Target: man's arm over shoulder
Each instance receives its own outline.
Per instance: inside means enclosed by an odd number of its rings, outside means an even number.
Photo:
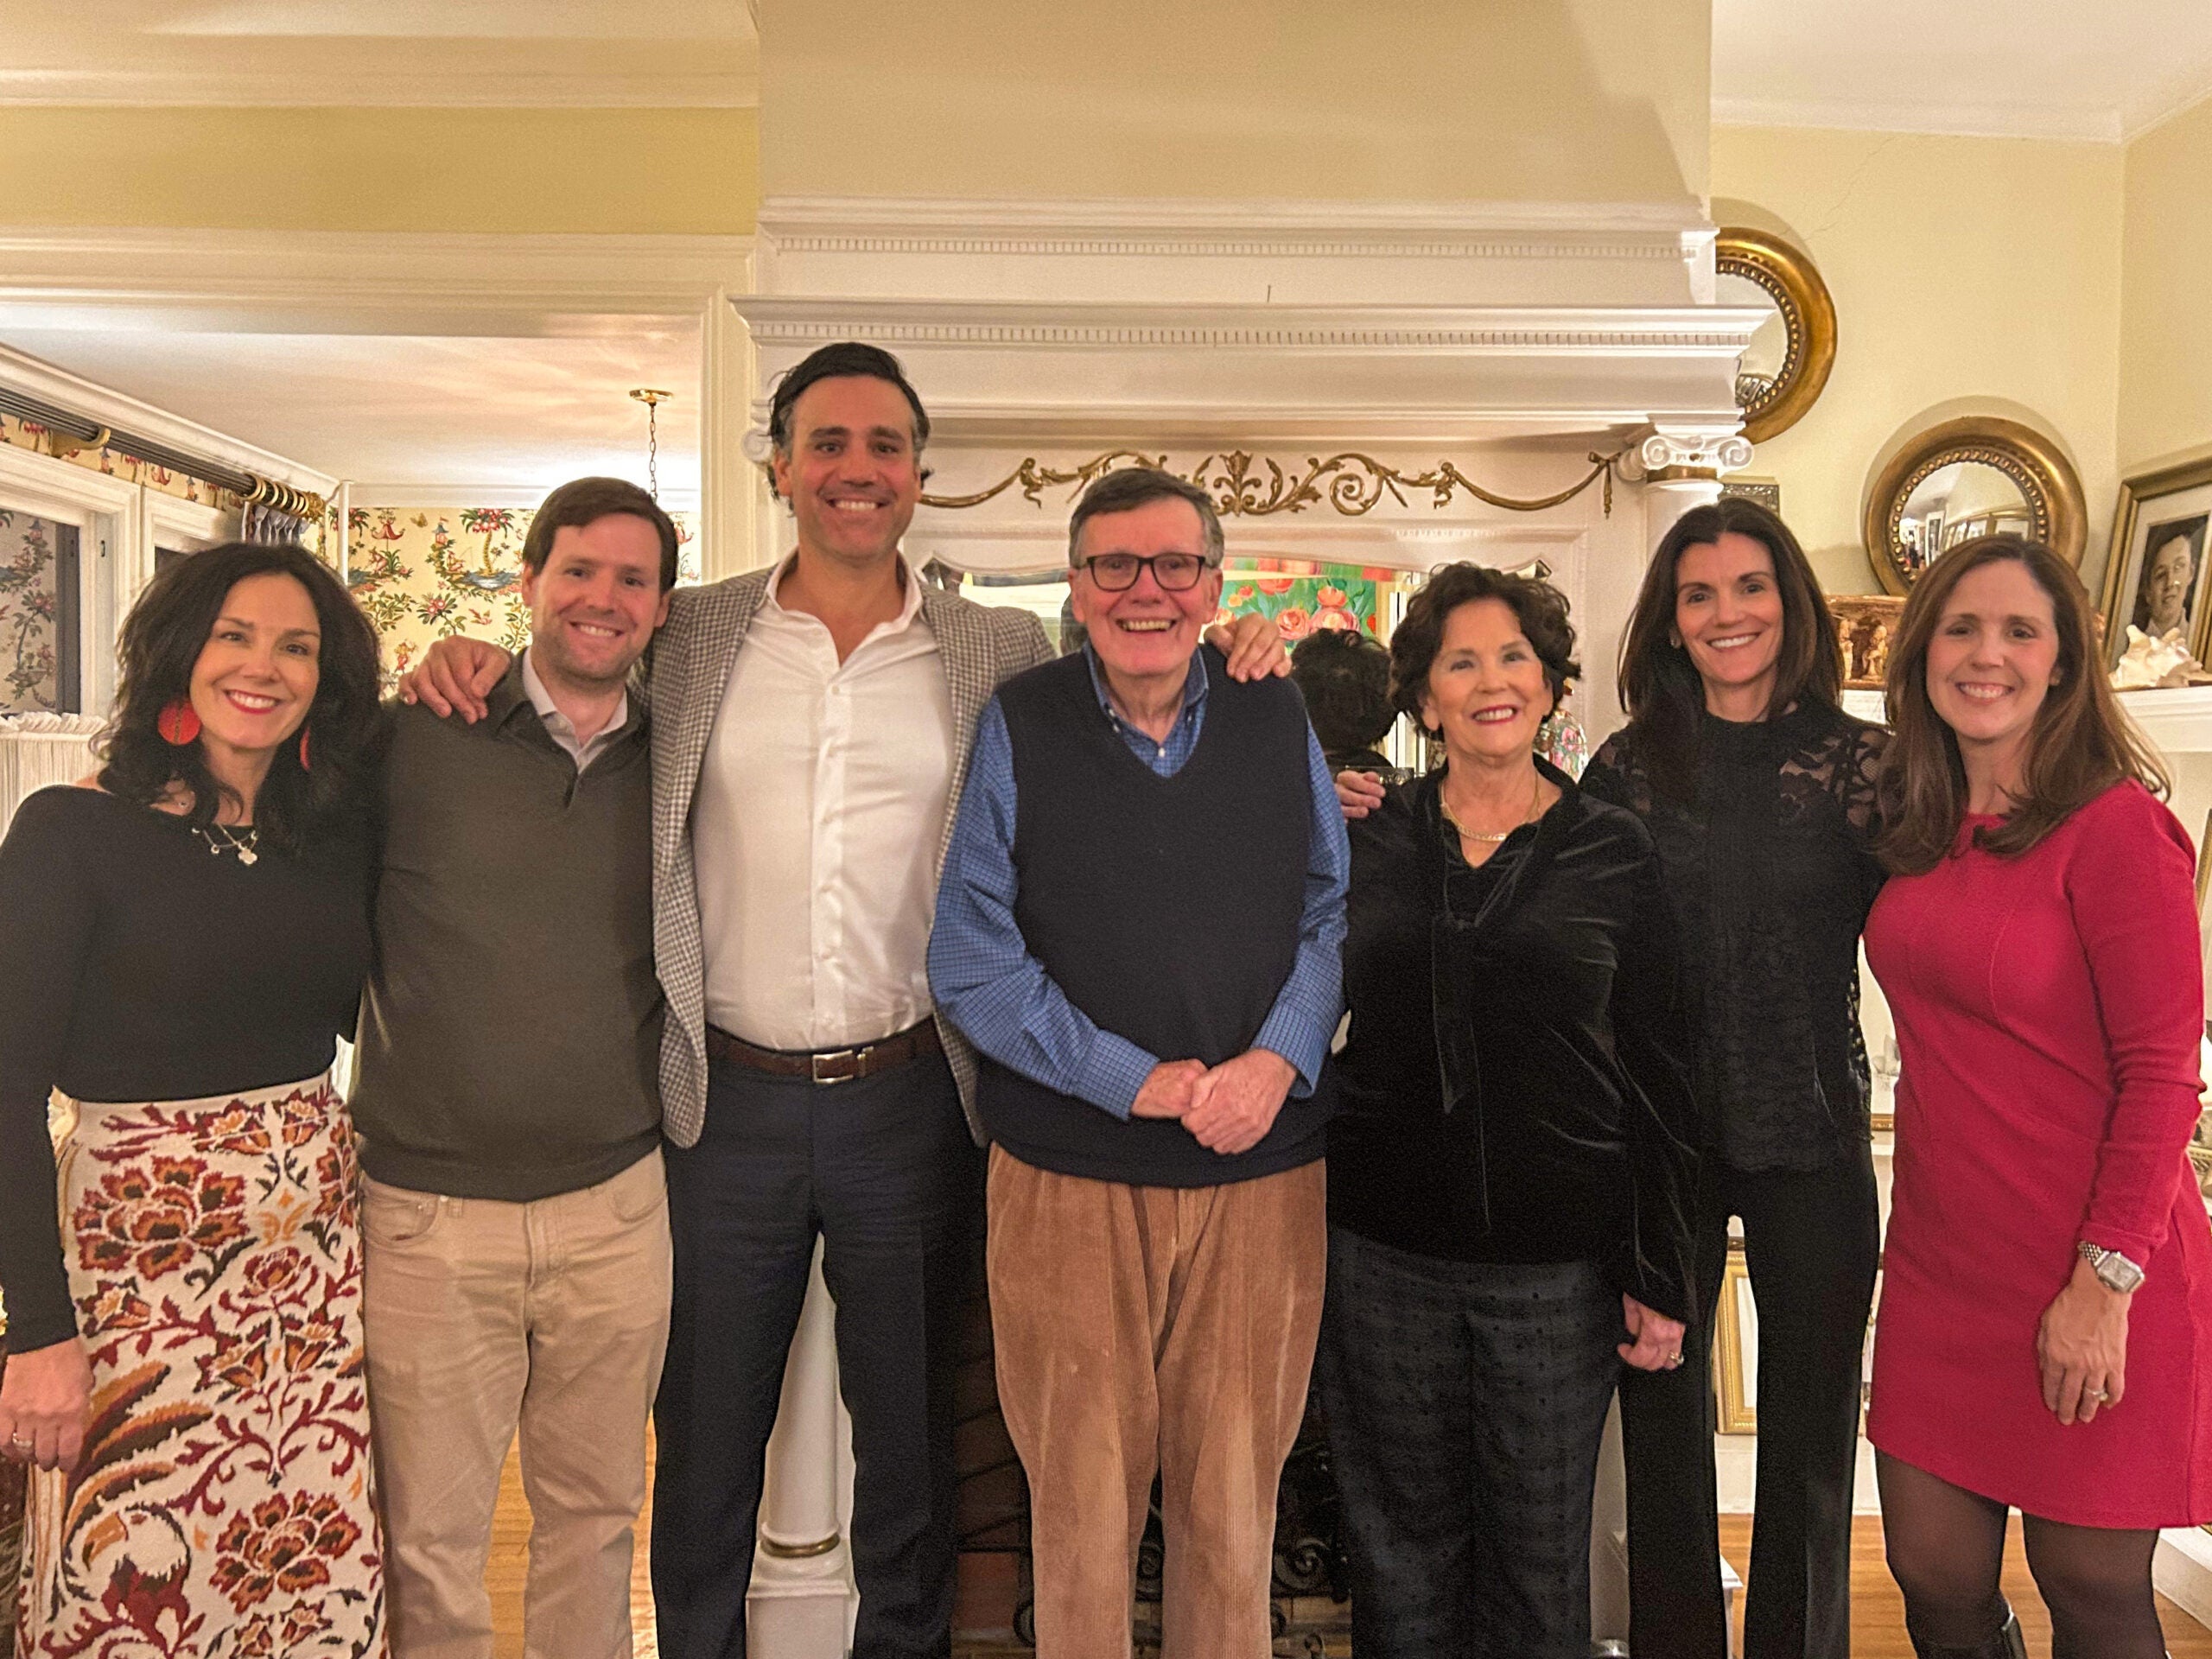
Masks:
[[[1074,1006],[1027,949],[1014,912],[1020,884],[1013,861],[1016,799],[1011,744],[1001,708],[995,697],[984,709],[944,868],[927,958],[932,994],[941,1010],[979,1050],[1016,1072],[1126,1120],[1157,1059],[1126,1039],[1101,1029]]]

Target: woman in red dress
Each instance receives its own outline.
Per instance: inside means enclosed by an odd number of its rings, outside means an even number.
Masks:
[[[2189,840],[2156,798],[2166,782],[2100,674],[2087,597],[2073,572],[2040,544],[1991,536],[1955,547],[1923,575],[1906,608],[1887,686],[1894,736],[1881,782],[1882,855],[1895,874],[1871,914],[1865,944],[1895,1014],[1903,1054],[1896,1168],[1868,1432],[1876,1450],[1890,1565],[1905,1595],[1909,1630],[1923,1659],[2002,1659],[2024,1651],[1998,1583],[2008,1505],[2023,1510],[2028,1560],[2053,1619],[2053,1659],[2158,1659],[2164,1651],[2150,1576],[2158,1529],[2212,1521],[2212,1236],[2183,1152],[2197,1109],[2203,1002]]]

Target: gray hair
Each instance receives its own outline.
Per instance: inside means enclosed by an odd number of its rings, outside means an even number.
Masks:
[[[1201,524],[1204,557],[1210,566],[1218,566],[1224,557],[1225,545],[1222,524],[1213,500],[1205,490],[1171,473],[1153,467],[1133,467],[1108,471],[1093,480],[1073,509],[1069,525],[1069,561],[1071,567],[1077,563],[1082,527],[1092,518],[1131,511],[1160,499],[1181,499],[1193,507]]]

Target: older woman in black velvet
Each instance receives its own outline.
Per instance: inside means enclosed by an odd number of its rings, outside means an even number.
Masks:
[[[1677,1365],[1690,1301],[1688,1215],[1696,1128],[1686,1077],[1670,923],[1651,837],[1630,814],[1594,800],[1532,753],[1535,732],[1577,671],[1564,599],[1547,584],[1462,563],[1436,572],[1392,642],[1394,697],[1443,741],[1445,767],[1391,790],[1380,809],[1355,823],[1344,983],[1351,1020],[1337,1071],[1340,1111],[1330,1142],[1331,1262],[1319,1372],[1350,1540],[1355,1648],[1366,1659],[1473,1652],[1519,1659],[1584,1659],[1589,1640],[1588,1544],[1595,1471],[1604,1421],[1623,1363],[1652,1370]]]

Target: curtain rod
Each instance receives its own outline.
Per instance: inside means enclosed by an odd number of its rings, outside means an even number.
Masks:
[[[320,522],[327,507],[322,496],[178,450],[161,442],[117,430],[0,384],[0,410],[80,442],[86,448],[113,448],[127,455],[231,491],[250,505],[263,505],[288,516]]]

